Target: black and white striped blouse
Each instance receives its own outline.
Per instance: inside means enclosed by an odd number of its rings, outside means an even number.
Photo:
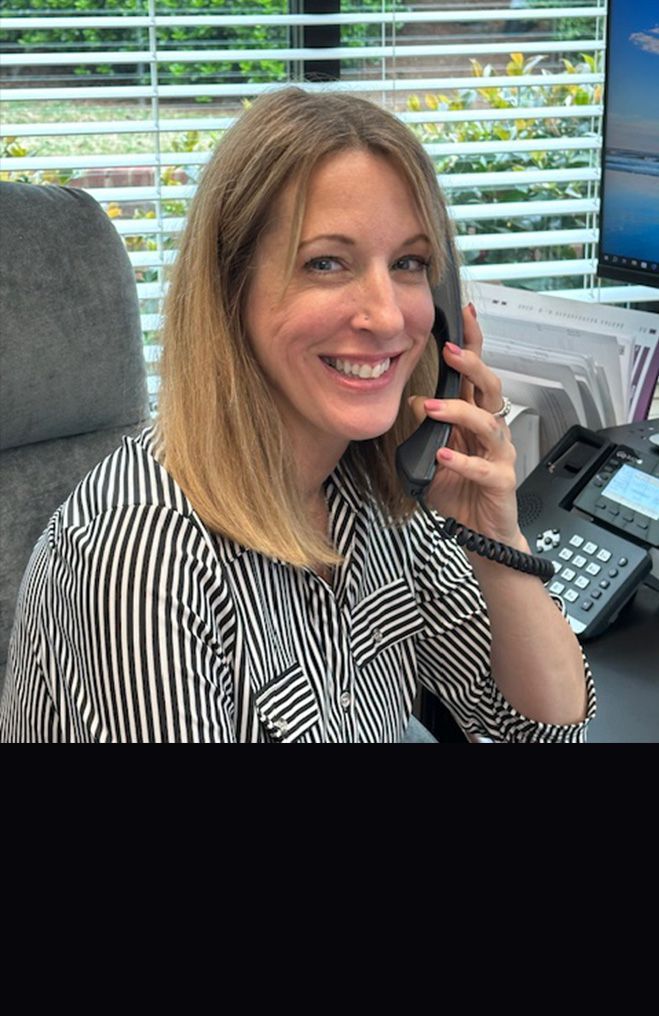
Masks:
[[[330,585],[310,570],[293,568],[210,533],[159,461],[152,428],[129,440],[90,473],[53,517],[33,552],[19,595],[0,719],[2,741],[398,742],[408,725],[418,681],[441,697],[466,732],[506,741],[584,741],[586,724],[555,726],[527,720],[505,701],[489,675],[490,631],[484,602],[465,554],[441,538],[421,513],[403,528],[388,528],[340,467],[325,485],[332,537],[344,560]],[[587,673],[591,715],[595,694]]]

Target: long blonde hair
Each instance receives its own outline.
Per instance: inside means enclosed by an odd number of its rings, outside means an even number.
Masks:
[[[225,134],[206,167],[191,206],[166,300],[158,428],[163,442],[164,463],[208,528],[247,547],[299,567],[337,563],[337,552],[321,536],[303,509],[284,427],[245,330],[243,312],[256,246],[281,189],[293,180],[297,182],[296,221],[292,224],[291,251],[297,246],[304,214],[304,200],[310,175],[321,158],[346,149],[366,149],[390,159],[408,183],[431,241],[434,282],[439,278],[452,244],[450,223],[432,163],[411,131],[393,115],[365,99],[334,93],[311,93],[289,86],[259,97]],[[415,427],[405,397],[393,429],[380,437],[350,445],[344,457],[355,481],[381,505],[391,522],[403,521],[413,506],[396,481],[394,449]],[[437,368],[435,344],[430,342],[405,392],[433,392]]]

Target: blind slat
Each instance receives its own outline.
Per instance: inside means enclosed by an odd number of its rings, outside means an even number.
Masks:
[[[98,28],[175,27],[307,26],[379,24],[454,23],[530,20],[530,11],[517,9],[469,10],[415,11],[311,14],[261,15],[191,15],[128,15],[121,17],[112,16],[40,17],[0,17],[0,30],[67,28]],[[594,18],[598,8],[580,6],[569,8],[564,7],[546,8],[534,15],[537,20],[552,20],[581,17]]]
[[[155,62],[160,63],[229,63],[243,61],[264,61],[268,60],[293,61],[317,60],[320,56],[317,48],[282,48],[205,50],[107,51],[60,53],[9,53],[2,58],[5,66],[44,65],[128,64]],[[397,59],[424,56],[465,55],[465,44],[408,44],[343,47],[323,47],[322,60]],[[593,52],[605,49],[603,40],[589,39],[552,42],[515,42],[515,52],[541,54],[556,52]],[[468,49],[470,55],[497,54],[510,54],[510,43],[470,43]]]
[[[599,198],[585,198],[583,199],[558,199],[547,201],[542,200],[522,202],[494,202],[487,204],[453,205],[448,208],[454,220],[463,222],[487,219],[505,219],[522,217],[528,215],[542,216],[547,215],[561,215],[594,212],[599,210]]]
[[[596,264],[595,259],[576,259],[572,260],[538,261],[523,262],[512,264],[494,264],[474,266],[466,266],[461,269],[463,278],[467,281],[509,280],[547,278],[591,274],[595,272]]]
[[[586,150],[596,151],[601,148],[601,136],[583,136],[577,137],[522,139],[513,139],[505,141],[460,142],[429,143],[424,146],[429,155],[453,155],[496,154],[514,152]]]
[[[588,244],[597,242],[599,231],[595,229],[556,230],[549,229],[534,231],[467,235],[457,236],[456,241],[458,249],[463,252],[487,250],[500,250],[514,248],[528,248],[533,249],[538,247]]]
[[[272,83],[245,82],[244,84],[158,85],[157,94],[151,86],[99,86],[55,88],[11,89],[11,99],[15,101],[109,98],[125,99],[148,98],[156,94],[164,98],[228,97],[256,95],[285,86]],[[515,89],[525,87],[549,87],[555,85],[574,85],[577,81],[584,84],[603,83],[602,73],[580,73],[577,78],[572,74],[522,75],[511,77],[478,77],[408,78],[396,80],[378,80],[377,85],[371,80],[346,79],[332,83],[332,89],[337,91],[389,93],[394,92],[428,92],[481,87],[506,87]],[[327,88],[327,84],[319,85],[305,82],[305,88],[310,91],[321,91]]]
[[[148,120],[44,123],[11,123],[2,125],[0,132],[3,136],[23,137],[34,136],[68,136],[88,134],[117,134],[158,132],[162,133],[189,130],[225,130],[235,121],[232,117],[209,119],[161,120],[157,123]],[[505,109],[480,109],[432,111],[425,113],[408,113],[399,115],[404,123],[429,124],[498,121],[522,121],[546,119],[588,119],[601,115],[602,106],[522,106]]]

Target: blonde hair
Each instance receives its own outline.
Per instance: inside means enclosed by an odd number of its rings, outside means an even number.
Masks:
[[[296,566],[334,564],[340,559],[332,546],[318,533],[301,503],[287,437],[266,379],[255,358],[244,326],[243,313],[256,246],[280,191],[293,180],[299,188],[290,250],[297,248],[304,212],[304,199],[310,175],[321,158],[346,149],[366,149],[390,159],[407,182],[431,241],[434,278],[437,282],[452,245],[450,224],[432,163],[411,131],[393,115],[365,99],[334,93],[308,93],[296,87],[288,87],[259,97],[225,134],[206,167],[191,206],[166,300],[158,429],[163,442],[164,463],[208,528],[247,547]],[[405,396],[410,392],[433,393],[437,368],[435,344],[431,341],[408,385],[395,426],[381,437],[351,444],[343,457],[356,483],[379,503],[392,523],[403,521],[413,507],[396,480],[394,449],[415,428]]]

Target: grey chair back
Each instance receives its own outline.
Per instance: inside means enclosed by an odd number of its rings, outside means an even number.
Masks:
[[[0,182],[0,683],[5,670],[8,642],[19,585],[33,547],[54,512],[88,471],[119,444],[122,437],[148,424],[149,413],[137,291],[132,267],[119,235],[100,205],[88,194],[76,188]]]

